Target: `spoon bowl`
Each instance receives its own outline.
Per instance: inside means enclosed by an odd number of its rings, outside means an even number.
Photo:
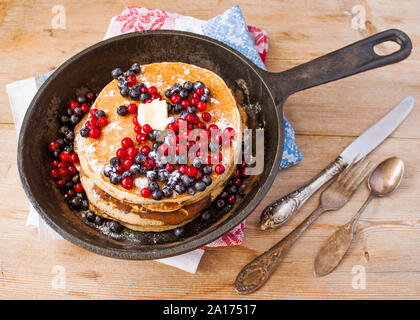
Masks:
[[[397,189],[403,177],[404,173],[404,163],[400,158],[396,157],[392,157],[385,160],[379,164],[371,174],[368,181],[368,186],[373,196],[381,197],[385,196],[391,193]]]

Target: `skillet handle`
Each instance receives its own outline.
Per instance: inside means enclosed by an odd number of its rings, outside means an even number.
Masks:
[[[275,89],[282,97],[286,97],[294,93],[305,89],[372,69],[401,61],[410,55],[412,48],[412,44],[410,38],[402,31],[395,29],[391,29],[376,34],[306,63],[280,73],[271,73],[269,76]],[[393,41],[400,45],[399,50],[388,55],[381,56],[375,53],[373,49],[376,45],[388,41]]]

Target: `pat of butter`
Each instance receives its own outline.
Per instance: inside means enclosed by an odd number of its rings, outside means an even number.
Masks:
[[[168,114],[167,109],[167,105],[166,101],[155,99],[151,103],[139,104],[138,109],[138,121],[140,125],[149,124],[153,129],[158,130],[165,130],[167,126]]]

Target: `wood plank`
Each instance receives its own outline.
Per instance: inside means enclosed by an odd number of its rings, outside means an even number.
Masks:
[[[420,116],[417,106],[404,124],[369,157],[375,164],[392,155],[399,155],[406,163],[405,178],[398,191],[390,197],[374,200],[361,218],[360,230],[350,251],[338,269],[327,277],[316,279],[312,273],[313,258],[325,239],[356,212],[366,198],[369,190],[361,188],[344,208],[338,212],[324,214],[302,237],[264,288],[253,295],[244,297],[236,294],[232,286],[235,276],[245,264],[287,234],[317,206],[319,193],[305,204],[300,213],[280,229],[267,232],[259,230],[258,223],[261,210],[272,201],[293,190],[318,172],[337,156],[345,146],[407,95],[412,95],[419,101],[419,73],[420,53],[415,50],[407,61],[305,91],[292,96],[286,103],[286,115],[295,128],[297,142],[304,155],[304,160],[294,167],[281,171],[266,197],[247,220],[246,239],[239,247],[208,248],[195,275],[152,261],[126,261],[107,258],[83,250],[64,240],[39,242],[36,230],[25,226],[29,203],[20,185],[16,162],[16,135],[5,89],[7,83],[52,70],[76,53],[102,39],[111,17],[121,12],[126,1],[61,1],[67,12],[67,30],[51,30],[51,8],[58,3],[51,0],[32,2],[19,0],[0,2],[0,61],[6,61],[0,69],[0,159],[0,252],[0,298],[50,298],[57,299],[114,298],[215,299],[238,298],[273,299],[346,298],[351,299],[420,298],[420,219],[416,211],[420,205],[419,132],[417,128]],[[420,27],[417,22],[420,11],[420,4],[413,0],[396,3],[391,0],[377,2],[372,0],[310,1],[270,1],[265,7],[255,1],[243,0],[240,5],[248,23],[268,30],[270,45],[267,67],[270,71],[282,71],[358,40],[372,33],[394,27],[404,29],[411,37],[415,49],[420,41]],[[173,1],[161,0],[159,8],[206,20],[235,5],[235,1],[206,1],[197,6],[194,1]],[[355,30],[351,28],[352,7],[357,4],[365,5],[368,21],[366,30]],[[51,269],[58,264],[66,268],[66,289],[54,290],[52,286],[54,275]],[[362,265],[366,271],[366,289],[352,289],[353,266]],[[147,0],[140,4],[146,7],[157,7],[156,2]]]

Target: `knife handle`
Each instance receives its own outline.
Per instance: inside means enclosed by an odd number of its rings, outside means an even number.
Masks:
[[[315,177],[300,188],[273,202],[264,209],[261,215],[260,222],[260,229],[265,230],[276,228],[282,225],[301,208],[302,205],[322,186],[343,170],[346,166],[346,162],[339,156],[336,160],[331,163]]]

